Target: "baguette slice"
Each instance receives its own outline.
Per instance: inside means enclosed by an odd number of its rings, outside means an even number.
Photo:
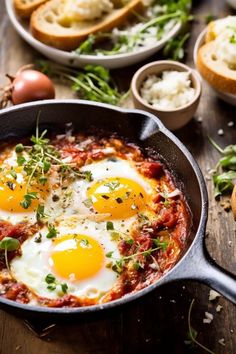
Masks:
[[[143,8],[142,0],[130,0],[128,4],[118,9],[114,9],[111,13],[106,14],[105,13],[101,19],[90,21],[75,21],[66,26],[60,23],[60,16],[61,0],[50,0],[32,13],[30,24],[30,28],[33,36],[40,41],[46,44],[62,50],[66,50],[68,51],[76,49],[79,45],[81,41],[85,40],[90,34],[94,34],[100,32],[108,31],[124,22],[129,17],[133,15],[132,12],[134,10],[138,11]]]
[[[14,7],[17,14],[22,18],[29,18],[34,10],[38,9],[37,8],[48,0],[14,0]]]
[[[213,87],[221,91],[233,94],[236,94],[236,70],[231,69],[225,62],[217,58],[216,53],[215,41],[210,41],[201,47],[198,52],[197,63],[197,67],[199,71],[205,80],[209,82]]]

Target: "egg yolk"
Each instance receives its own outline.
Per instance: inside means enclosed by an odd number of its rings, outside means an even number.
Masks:
[[[8,212],[15,212],[19,213],[35,211],[41,199],[45,200],[47,195],[49,191],[47,185],[33,184],[28,189],[27,184],[28,178],[23,172],[21,167],[17,167],[13,170],[17,175],[13,175],[11,170],[4,171],[0,173],[0,209],[4,210]],[[32,200],[31,204],[26,210],[21,204],[27,191],[27,188],[29,192],[37,192],[37,199]]]
[[[141,211],[144,207],[146,203],[147,196],[145,190],[136,182],[132,180],[125,178],[107,178],[93,184],[87,191],[87,196],[91,201],[94,208],[98,213],[108,213],[114,219],[124,219],[132,216],[136,214]]]
[[[102,267],[105,261],[105,257],[103,249],[99,243],[91,237],[84,235],[77,235],[65,235],[55,240],[53,244],[54,245],[53,250],[50,256],[49,263],[55,273],[59,276],[63,278],[71,281],[76,280],[81,280],[93,277]]]

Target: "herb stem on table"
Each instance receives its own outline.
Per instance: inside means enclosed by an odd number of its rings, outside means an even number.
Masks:
[[[194,329],[193,328],[191,324],[191,318],[192,310],[195,300],[194,298],[191,302],[188,313],[188,334],[189,340],[187,340],[186,339],[185,344],[190,345],[188,344],[194,343],[200,347],[207,352],[211,354],[216,354],[211,350],[207,348],[207,347],[202,344],[196,339],[197,335],[197,331]]]
[[[72,84],[72,88],[81,98],[95,101],[107,103],[115,105],[119,104],[128,94],[119,92],[110,75],[110,72],[102,66],[86,65],[83,69],[75,70],[71,68],[45,60],[41,60],[36,62],[37,68],[49,76],[56,77],[70,81],[73,85]]]

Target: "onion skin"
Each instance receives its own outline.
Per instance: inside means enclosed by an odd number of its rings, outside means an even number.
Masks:
[[[47,99],[51,99],[55,98],[55,90],[52,81],[44,74],[38,71],[34,70],[23,70],[16,76],[12,83],[12,101],[14,105],[23,103],[28,102]]]
[[[234,218],[236,221],[236,184],[235,184],[232,192],[231,199],[231,206]]]

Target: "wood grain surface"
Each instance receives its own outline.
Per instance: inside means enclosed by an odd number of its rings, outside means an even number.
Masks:
[[[76,323],[63,323],[55,327],[47,336],[40,338],[28,328],[24,321],[0,310],[0,354],[90,354],[126,354],[166,354],[205,353],[200,347],[189,348],[184,343],[188,332],[187,321],[188,310],[191,300],[195,299],[192,315],[192,325],[198,332],[197,339],[217,354],[236,354],[236,307],[222,297],[215,302],[209,303],[208,298],[210,289],[200,284],[186,282],[169,285],[151,294],[140,301],[125,308],[120,308],[118,313],[96,321]],[[220,265],[232,272],[236,273],[236,228],[231,213],[226,213],[219,204],[215,202],[213,196],[212,183],[209,177],[209,171],[215,164],[220,155],[210,146],[207,140],[208,134],[222,146],[236,142],[236,134],[235,130],[236,122],[235,108],[219,100],[204,82],[203,93],[198,111],[194,119],[183,129],[176,133],[193,154],[199,163],[201,167],[207,183],[210,201],[207,244],[210,254]],[[3,0],[0,0],[0,73],[14,74],[21,65],[33,62],[39,55],[22,40],[13,29],[5,12]],[[196,38],[205,25],[205,16],[210,13],[218,17],[229,14],[231,10],[223,0],[195,0],[193,10],[195,18],[191,26],[191,37],[189,41],[186,62],[193,67],[192,52]],[[128,88],[131,76],[140,65],[132,68],[119,70],[114,73],[123,88]],[[68,87],[57,83],[57,98],[71,98],[72,94]],[[215,316],[211,324],[204,324],[205,311],[210,312]],[[218,304],[223,305],[220,313],[215,312]],[[218,129],[224,129],[224,136],[217,135]],[[234,127],[227,126],[230,121],[234,122]],[[202,123],[198,122],[198,117],[202,117]],[[218,343],[222,338],[225,345]],[[158,59],[157,55],[148,61]],[[44,324],[37,323],[42,329]]]

